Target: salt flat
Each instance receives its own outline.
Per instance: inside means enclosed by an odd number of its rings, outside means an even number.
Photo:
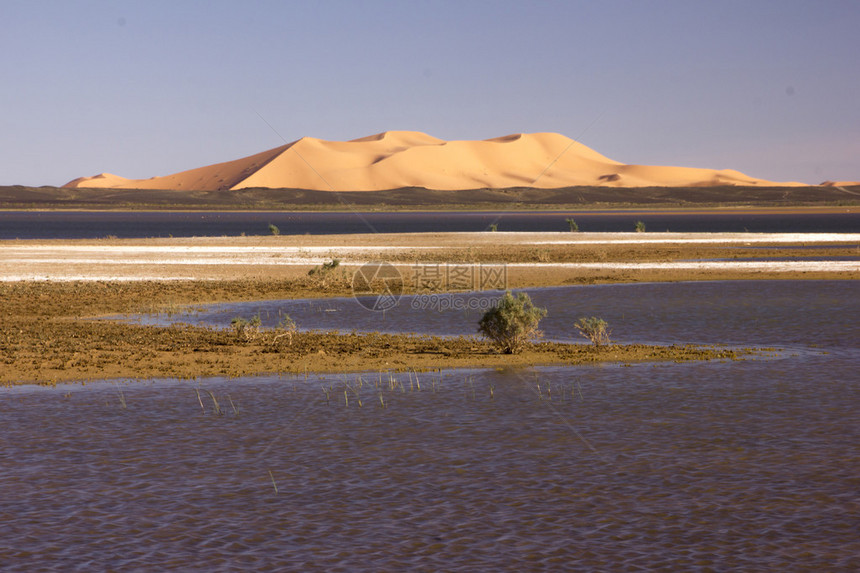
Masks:
[[[666,280],[684,280],[678,273],[710,271],[748,275],[765,272],[782,274],[815,273],[860,274],[860,261],[845,260],[845,253],[856,253],[860,234],[810,233],[759,234],[755,233],[481,233],[460,233],[246,237],[207,237],[203,238],[0,241],[0,281],[98,281],[286,278],[304,275],[309,268],[337,258],[345,271],[373,261],[391,261],[408,273],[408,267],[418,264],[507,265],[513,273],[554,272],[558,275],[550,284],[576,278],[579,271],[673,272]],[[808,260],[797,256],[798,249],[830,246],[841,246],[840,260]],[[769,258],[781,255],[783,249],[792,249],[792,260],[711,260],[754,255],[756,250],[744,247],[768,248]],[[819,254],[818,249],[807,251],[811,255]]]

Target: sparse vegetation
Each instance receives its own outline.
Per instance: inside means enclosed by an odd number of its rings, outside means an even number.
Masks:
[[[274,196],[265,188],[247,189],[237,194],[226,194],[216,191],[175,191],[169,194],[137,189],[117,189],[110,193],[110,207],[119,210],[153,209],[164,210],[180,209],[278,211],[341,210],[344,204],[358,204],[369,210],[397,211],[405,207],[422,210],[431,209],[519,210],[528,205],[547,210],[572,210],[587,207],[677,207],[680,203],[703,207],[743,206],[822,205],[859,205],[858,197],[848,194],[836,187],[808,186],[790,188],[782,187],[751,187],[744,193],[738,193],[738,187],[731,185],[709,187],[705,194],[701,188],[686,187],[624,188],[612,187],[543,189],[518,187],[501,190],[466,190],[425,192],[412,188],[372,192],[364,191],[344,191],[334,195],[330,191],[284,190]],[[104,202],[106,197],[103,189],[0,186],[0,206],[4,209],[58,208],[63,209],[91,209],[95,202]],[[860,186],[851,186],[847,190],[857,192]]]
[[[258,314],[249,319],[241,317],[234,317],[231,321],[231,325],[238,341],[248,343],[260,339],[263,344],[276,346],[286,342],[288,346],[292,344],[293,336],[297,329],[296,324],[292,318],[287,315],[284,315],[276,328],[263,332],[261,329],[262,323],[260,315]]]
[[[567,218],[566,221],[568,223],[570,232],[578,232],[579,230],[578,224],[576,222],[573,218]]]
[[[247,342],[236,337],[235,328],[221,329],[181,324],[154,326],[108,320],[91,320],[92,316],[127,315],[157,310],[170,300],[179,305],[195,305],[217,301],[245,301],[319,295],[320,289],[304,279],[295,281],[201,281],[89,283],[43,282],[0,283],[3,311],[0,318],[0,386],[30,382],[50,385],[64,381],[159,378],[197,379],[212,376],[237,377],[264,373],[349,372],[379,369],[412,370],[416,389],[436,390],[434,379],[418,379],[418,372],[450,367],[486,367],[543,364],[586,364],[601,360],[640,361],[734,360],[750,354],[752,349],[727,349],[723,347],[614,345],[611,353],[594,353],[590,346],[548,342],[527,346],[517,355],[499,354],[495,342],[470,337],[444,338],[409,335],[291,331],[289,323],[282,323],[281,329],[261,329],[255,339]],[[348,392],[350,407],[366,398]],[[210,404],[202,404],[202,411],[211,411]],[[204,392],[202,401],[211,403]]]
[[[292,345],[293,335],[296,331],[297,327],[295,321],[287,315],[284,315],[278,326],[275,330],[271,341],[273,345],[280,343],[281,339],[287,341],[288,345]]]
[[[611,332],[606,321],[598,317],[582,317],[576,322],[575,327],[581,335],[590,340],[594,346],[610,345],[610,336]]]
[[[309,276],[315,276],[326,275],[330,273],[340,265],[340,259],[334,259],[331,261],[323,264],[313,268],[308,273]]]
[[[322,287],[328,286],[334,274],[335,269],[339,268],[340,260],[335,258],[330,261],[317,266],[313,268],[308,272],[308,276],[315,280]],[[349,282],[344,271],[342,271],[339,278],[343,282]]]
[[[538,328],[539,321],[546,315],[546,309],[535,307],[526,293],[518,293],[515,298],[508,290],[503,297],[497,302],[496,306],[485,313],[479,323],[479,331],[495,343],[498,348],[505,354],[516,354],[528,340],[539,337],[541,334]]]
[[[498,228],[497,224],[493,223],[488,226],[488,231],[492,232],[496,232]]]
[[[637,221],[635,224],[635,231],[638,232],[645,232],[646,228],[646,227],[645,223],[641,221]]]
[[[255,340],[260,333],[261,321],[260,314],[253,316],[250,320],[240,317],[235,317],[230,321],[238,340],[248,342]]]
[[[269,224],[268,226],[269,232],[270,234],[275,236],[280,235],[280,231],[278,227],[273,224]]]

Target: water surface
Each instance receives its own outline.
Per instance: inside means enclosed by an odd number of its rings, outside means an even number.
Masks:
[[[822,232],[853,233],[860,229],[860,213],[802,213],[756,214],[731,212],[702,214],[664,213],[646,210],[625,211],[431,212],[174,212],[60,211],[0,211],[0,239],[67,239],[115,237],[124,238],[260,235],[269,234],[269,223],[277,226],[282,234],[326,234],[487,231],[494,224],[501,231],[569,231],[567,218],[574,218],[583,232],[633,232],[636,221],[643,221],[648,231],[699,232],[787,232],[810,233]]]
[[[834,349],[855,349],[860,339],[860,288],[857,281],[714,281],[696,282],[620,284],[523,289],[536,305],[548,309],[548,316],[540,323],[546,339],[566,341],[582,341],[572,326],[579,317],[597,315],[608,321],[613,330],[613,339],[622,343],[651,343],[664,344],[687,343],[781,346],[826,345]],[[481,316],[501,295],[500,290],[436,295],[403,296],[395,308],[385,313],[370,311],[351,297],[316,299],[282,300],[214,305],[195,308],[187,314],[140,317],[146,323],[187,322],[226,327],[235,316],[247,318],[259,314],[264,326],[276,326],[286,313],[303,329],[333,331],[417,332],[438,335],[474,335]],[[372,300],[364,299],[366,306],[372,306]]]
[[[533,290],[533,298],[549,307],[547,336],[570,337],[570,317],[589,313],[606,317],[623,340],[726,342],[786,348],[775,357],[744,361],[427,372],[108,383],[0,390],[0,523],[0,570],[283,570],[360,571],[405,570],[691,570],[752,571],[857,570],[860,566],[860,541],[856,535],[860,510],[860,409],[857,283],[836,282],[698,283]],[[455,332],[462,321],[410,309],[409,329]],[[306,317],[347,313],[348,301],[316,301],[320,308],[342,305],[337,313],[309,313]]]

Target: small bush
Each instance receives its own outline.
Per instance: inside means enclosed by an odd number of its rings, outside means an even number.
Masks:
[[[272,235],[279,235],[280,231],[278,227],[273,224],[269,224],[268,226],[269,232]]]
[[[321,275],[323,276],[328,274],[339,266],[341,260],[337,259],[334,259],[331,261],[323,264],[319,266],[313,268],[308,272],[308,276]]]
[[[606,321],[597,317],[582,317],[576,322],[575,327],[581,335],[590,340],[594,346],[606,345],[610,343],[610,336],[611,332]]]
[[[566,221],[568,223],[570,232],[578,232],[579,230],[578,224],[576,222],[573,218],[567,218]]]
[[[645,232],[646,228],[645,223],[641,221],[637,221],[635,224],[635,231],[638,232]]]
[[[297,328],[294,320],[287,315],[284,315],[278,326],[274,331],[271,342],[274,345],[279,344],[281,340],[287,341],[288,345],[292,345],[293,335]]]
[[[327,276],[335,269],[340,265],[340,259],[334,259],[331,261],[320,265],[313,268],[308,272],[308,276],[320,278],[323,278]]]
[[[532,248],[523,254],[527,257],[527,260],[540,262],[547,263],[552,261],[552,254],[550,250],[545,248]]]
[[[262,344],[269,344],[273,346],[277,346],[286,342],[288,346],[292,344],[293,336],[297,329],[296,325],[292,318],[287,315],[284,316],[276,328],[261,333],[261,327],[262,323],[260,315],[258,313],[249,320],[241,317],[236,317],[231,320],[231,325],[239,342],[251,342],[259,339]]]
[[[329,262],[324,263],[309,270],[308,276],[312,278],[317,285],[323,287],[327,287],[333,275],[333,271],[339,267],[340,263],[340,259],[333,259]],[[334,277],[338,279],[342,282],[347,280],[345,270],[341,270],[340,277]]]
[[[235,317],[231,320],[231,324],[237,337],[240,341],[249,342],[257,338],[260,332],[261,322],[261,318],[259,314],[248,320],[241,317]]]
[[[491,232],[496,232],[498,228],[497,224],[493,223],[488,226],[488,230]]]
[[[519,293],[515,298],[508,290],[503,297],[497,302],[496,306],[485,313],[479,323],[479,332],[494,342],[504,354],[512,354],[518,352],[526,341],[541,336],[538,326],[539,322],[546,314],[546,309],[535,307],[526,293]]]

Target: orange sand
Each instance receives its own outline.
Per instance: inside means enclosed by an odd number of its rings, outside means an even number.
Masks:
[[[581,185],[619,187],[667,186],[678,187],[728,185],[753,186],[803,186],[794,182],[778,183],[750,177],[737,171],[678,167],[628,165],[610,159],[580,143],[557,133],[518,134],[481,141],[444,141],[419,132],[393,131],[345,142],[328,141],[306,137],[292,143],[244,158],[150,179],[134,180],[105,173],[92,177],[82,177],[67,183],[64,187],[135,189],[232,190],[257,187],[306,189],[328,191],[376,191],[409,187],[445,190],[522,187],[555,188]]]

